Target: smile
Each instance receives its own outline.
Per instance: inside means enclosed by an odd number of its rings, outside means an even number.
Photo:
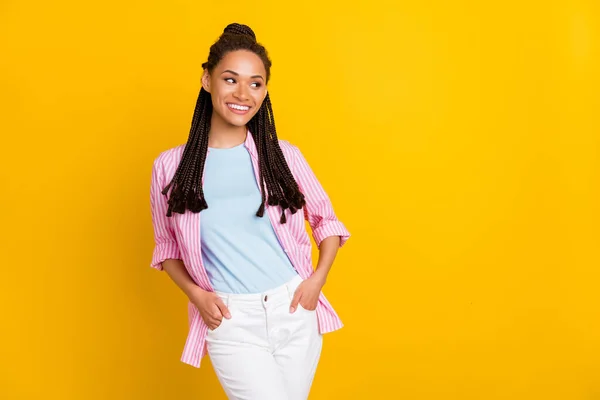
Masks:
[[[238,114],[244,114],[248,111],[250,107],[249,106],[245,106],[232,103],[227,103],[228,108],[234,112]]]

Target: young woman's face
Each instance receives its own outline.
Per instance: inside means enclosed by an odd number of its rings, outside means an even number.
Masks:
[[[266,70],[260,57],[252,52],[244,50],[228,52],[209,75],[205,70],[202,80],[203,88],[211,94],[212,100],[214,117],[220,118],[227,124],[235,126],[245,126],[260,108],[267,93],[266,80]]]

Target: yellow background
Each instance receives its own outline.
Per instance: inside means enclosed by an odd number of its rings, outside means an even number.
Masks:
[[[275,2],[4,1],[0,7],[1,157],[1,257],[0,399],[225,399],[207,357],[199,370],[179,362],[187,331],[187,299],[165,274],[149,269],[153,240],[149,206],[150,165],[160,151],[186,142],[207,50],[228,23],[236,21],[252,26],[273,59],[271,90],[279,136],[299,146],[332,198],[337,214],[354,235],[339,254],[324,290],[346,326],[328,335],[310,399],[506,399],[583,400],[600,399],[600,239],[600,4],[595,1],[371,1],[360,3],[333,1]]]

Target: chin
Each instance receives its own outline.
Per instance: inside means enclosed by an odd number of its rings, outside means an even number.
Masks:
[[[244,126],[253,118],[256,113],[249,114],[243,115],[236,115],[231,113],[227,113],[230,115],[227,115],[224,119],[228,123],[233,126],[238,126],[236,127]]]
[[[235,118],[228,118],[230,119],[226,119],[227,123],[233,126],[239,127],[246,126],[248,122],[249,122],[251,118],[245,118],[241,119]]]

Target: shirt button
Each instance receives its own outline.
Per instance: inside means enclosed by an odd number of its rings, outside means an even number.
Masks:
[[[267,301],[268,297],[266,294],[264,297],[264,301]]]

